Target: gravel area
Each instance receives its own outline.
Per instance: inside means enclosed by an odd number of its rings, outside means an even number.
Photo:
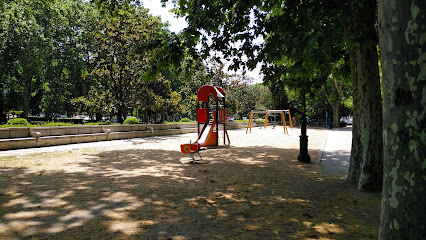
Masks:
[[[231,146],[221,146],[201,151],[202,161],[190,164],[190,156],[180,153],[180,144],[195,140],[197,134],[188,134],[70,145],[45,148],[16,150],[0,152],[0,239],[377,239],[380,207],[380,195],[359,192],[346,184],[340,177],[324,175],[320,166],[314,173],[315,163],[308,164],[297,162],[300,129],[289,129],[289,135],[284,135],[282,127],[254,128],[249,135],[245,129],[229,131]],[[313,160],[318,159],[327,131],[318,129],[308,129],[309,141],[309,153]]]

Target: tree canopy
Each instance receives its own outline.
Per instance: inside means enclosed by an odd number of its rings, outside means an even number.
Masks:
[[[381,189],[381,133],[380,129],[381,111],[380,79],[378,73],[376,21],[376,1],[296,1],[255,0],[249,1],[235,0],[231,1],[219,0],[205,2],[194,0],[173,0],[178,15],[186,17],[188,24],[185,34],[186,38],[202,46],[202,55],[207,56],[212,50],[222,52],[225,57],[232,56],[233,64],[231,68],[237,69],[242,65],[248,68],[253,68],[259,63],[263,64],[262,70],[265,75],[265,82],[270,84],[275,89],[280,89],[282,97],[286,86],[302,92],[302,96],[324,86],[337,65],[350,66],[350,73],[353,84],[354,106],[354,136],[351,166],[348,181],[358,185],[358,189],[371,190]],[[342,74],[333,76],[341,76],[343,81],[349,74],[349,68],[340,68]],[[361,137],[368,135],[368,138]]]
[[[181,35],[170,32],[166,23],[162,23],[160,17],[151,15],[149,11],[134,1],[121,0],[113,1],[85,1],[81,0],[51,1],[0,1],[1,12],[0,27],[0,73],[1,81],[0,102],[1,122],[6,122],[6,113],[12,111],[17,112],[24,117],[37,114],[46,115],[46,120],[61,115],[87,115],[98,120],[115,115],[121,123],[127,115],[139,115],[146,121],[163,121],[172,119],[163,117],[171,114],[177,117],[194,117],[195,96],[198,89],[204,84],[215,83],[229,77],[217,68],[212,68],[207,65]],[[247,81],[241,76],[239,82],[223,80],[228,87],[235,83],[246,89],[249,85],[239,83]],[[245,116],[248,112],[235,109],[230,104],[230,111],[238,112],[238,116]],[[234,98],[234,102],[242,102],[242,99]]]
[[[2,79],[4,96],[3,107],[7,109],[22,109],[24,117],[28,116],[30,111],[39,112],[42,108],[47,112],[72,112],[70,100],[73,96],[83,94],[88,90],[89,83],[85,82],[81,75],[89,68],[89,56],[92,51],[90,31],[94,28],[92,24],[96,11],[83,1],[72,0],[62,1],[19,1],[2,2],[1,25],[0,61],[2,62]]]

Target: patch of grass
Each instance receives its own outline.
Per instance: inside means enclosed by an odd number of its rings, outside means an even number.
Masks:
[[[14,156],[3,156],[5,157],[0,157],[0,167],[3,167],[3,165],[6,165],[12,161],[16,160],[16,157]]]
[[[108,121],[104,122],[88,123],[82,124],[78,124],[59,122],[37,122],[37,124],[30,124],[26,126],[24,125],[12,125],[4,124],[0,125],[0,128],[20,127],[48,127],[67,126],[74,126],[93,125],[121,125],[118,123],[112,123]]]
[[[98,122],[92,123],[94,122],[88,123],[83,124],[85,125],[120,125],[120,123],[113,123],[109,121],[104,121],[106,122]]]
[[[109,121],[104,121],[106,122],[97,122],[93,123],[93,122],[81,124],[77,124],[61,122],[38,122],[35,124],[29,124],[28,126],[22,125],[13,125],[13,126],[6,124],[0,124],[0,128],[21,127],[47,127],[68,126],[82,126],[87,125],[91,126],[102,125],[122,125],[119,123],[113,123]],[[170,124],[189,123],[196,123],[196,121],[191,120],[187,118],[185,118],[177,122],[171,122],[165,121],[164,124]],[[130,124],[137,124],[139,123],[134,122]],[[246,120],[237,120],[240,121],[248,121]]]
[[[40,126],[46,127],[53,126],[73,126],[82,125],[80,124],[65,123],[63,122],[47,122],[49,123],[45,123],[41,125],[37,125]]]

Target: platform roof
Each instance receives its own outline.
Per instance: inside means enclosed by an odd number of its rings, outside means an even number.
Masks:
[[[203,85],[199,90],[197,96],[199,101],[207,102],[210,95],[212,95],[214,96],[214,100],[217,101],[217,98],[224,98],[226,94],[222,88],[209,85]]]

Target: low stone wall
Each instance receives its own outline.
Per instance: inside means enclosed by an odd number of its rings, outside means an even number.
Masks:
[[[113,140],[157,136],[170,135],[186,133],[197,132],[197,124],[136,124],[134,125],[101,125],[79,126],[40,127],[32,127],[28,128],[16,127],[0,129],[0,150],[6,150],[36,147],[43,147],[76,143]]]
[[[39,127],[34,127],[24,128],[20,127],[4,128],[0,129],[0,150],[8,150],[24,148],[43,147],[68,144],[101,141],[149,137],[154,136],[163,136],[197,132],[197,123],[183,123],[181,124],[146,124],[124,125],[100,125],[78,126]],[[227,123],[227,129],[236,129],[246,127],[246,123]],[[222,124],[219,129],[223,129]]]

